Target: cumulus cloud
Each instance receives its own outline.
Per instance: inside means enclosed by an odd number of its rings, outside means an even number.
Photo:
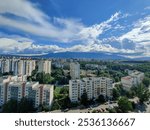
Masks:
[[[60,47],[57,45],[43,45],[36,43],[32,40],[27,38],[15,36],[15,35],[8,36],[4,34],[0,33],[0,51],[3,53],[34,53],[63,52],[67,51],[80,52],[106,52],[126,54],[130,55],[134,53],[143,56],[150,56],[150,16],[146,16],[145,18],[138,20],[134,22],[132,28],[130,28],[125,32],[124,30],[123,34],[115,36],[114,30],[120,32],[129,27],[121,25],[118,21],[121,19],[124,19],[132,15],[128,14],[122,14],[121,12],[117,12],[114,14],[106,21],[89,26],[85,26],[80,20],[76,19],[66,18],[68,19],[58,18],[56,17],[52,18],[44,13],[39,7],[38,3],[34,4],[27,0],[13,0],[10,5],[10,0],[0,0],[0,26],[8,28],[14,28],[30,34],[44,38],[48,38],[52,41],[56,41],[68,43],[73,42],[77,42],[77,44],[69,47]],[[103,38],[101,36],[112,32],[112,36],[108,36]],[[145,10],[149,10],[149,7],[146,7]]]
[[[70,48],[66,48],[67,51],[74,52],[117,52],[117,49],[112,47],[108,44],[102,44],[101,41],[95,41],[97,42],[92,42],[85,45],[83,44],[84,45],[80,44],[82,45],[76,45]]]
[[[134,51],[137,52],[141,51],[141,53],[142,51],[144,55],[149,55],[150,57],[149,53],[150,55],[150,16],[147,16],[143,19],[141,19],[137,21],[134,23],[134,27],[128,32],[119,37],[118,40],[119,40],[121,44],[125,41],[123,40],[127,40],[131,43],[134,43],[135,45]],[[128,46],[130,46],[129,44]]]
[[[96,24],[90,27],[83,28],[79,34],[83,39],[89,39],[87,38],[92,39],[97,39],[97,37],[106,31],[112,28],[112,27],[110,23],[117,21],[120,17],[121,12],[120,14],[120,12],[116,12],[115,14],[111,16],[111,18],[99,24]]]
[[[40,53],[38,54],[45,53],[59,51],[62,49],[63,48],[61,48],[56,45],[39,45],[32,42],[34,41],[29,41],[28,39],[24,38],[0,38],[0,49],[1,53],[8,54],[26,53],[35,54]]]
[[[16,53],[20,51],[30,47],[31,46],[31,42],[19,42],[15,40],[6,38],[0,38],[0,49],[2,53],[8,53],[9,51],[9,54],[12,50],[13,52],[16,51]]]
[[[138,21],[134,23],[134,25],[133,29],[120,37],[120,40],[122,40],[126,38],[131,40],[135,42],[139,42],[138,43],[142,41],[150,41],[150,36],[149,38],[150,34],[150,16],[149,16],[145,17],[145,18]]]
[[[24,53],[33,54],[39,54],[52,52],[56,53],[57,52],[67,52],[65,51],[73,52],[118,52],[119,50],[110,46],[109,44],[102,44],[100,40],[95,41],[95,42],[91,40],[88,44],[82,44],[76,45],[69,47],[66,48],[66,47],[63,48],[56,45],[42,45],[36,44],[32,41],[29,41],[29,39],[26,40],[26,38],[19,38],[19,36],[16,40],[16,38],[0,38],[0,49],[1,53],[10,54]]]

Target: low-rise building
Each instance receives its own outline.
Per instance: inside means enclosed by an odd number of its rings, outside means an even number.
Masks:
[[[98,69],[105,70],[107,67],[104,65],[92,64],[87,64],[85,65],[86,69]]]
[[[139,85],[143,80],[144,78],[144,73],[139,71],[134,70],[134,72],[133,70],[131,74],[131,70],[128,76],[124,77],[121,78],[121,82],[124,88],[124,89],[129,90],[130,90],[131,87]]]

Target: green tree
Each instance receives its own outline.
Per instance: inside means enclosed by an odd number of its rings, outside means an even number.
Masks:
[[[48,72],[47,74],[44,74],[43,81],[44,84],[50,84],[52,80],[51,76]]]
[[[63,100],[62,99],[60,104],[62,109],[70,108],[71,106],[71,102],[69,97],[67,95]]]
[[[27,99],[28,98],[22,98],[20,102],[19,102],[16,100],[10,99],[12,100],[10,100],[2,106],[2,112],[7,113],[21,113],[34,112],[35,110],[33,104],[33,102],[32,101]]]
[[[7,113],[17,113],[18,111],[18,104],[16,100],[10,99],[12,100],[10,100],[2,106],[2,112]]]
[[[68,84],[70,79],[70,77],[69,73],[65,75],[63,69],[59,69],[61,68],[53,70],[52,71],[51,76],[54,78],[53,83],[56,83],[61,85],[66,84]]]
[[[115,82],[119,82],[120,80],[120,79],[117,75],[115,78],[114,76]]]
[[[36,77],[36,81],[39,81],[40,84],[50,84],[52,82],[52,78],[50,74],[46,73],[46,74],[43,72],[39,73],[37,73]]]
[[[59,93],[62,94],[69,94],[69,87],[66,86],[61,88]]]
[[[81,97],[80,102],[82,104],[85,106],[89,105],[88,104],[88,97],[86,92],[85,90]]]
[[[40,104],[38,108],[38,111],[41,112],[41,111],[48,112],[50,110],[49,106],[44,103],[42,104]]]
[[[36,77],[36,81],[39,81],[40,85],[41,84],[45,83],[43,82],[44,76],[44,72],[40,72],[42,73],[37,73]]]
[[[26,98],[22,98],[20,102],[18,104],[18,112],[20,113],[24,113],[33,112],[34,110],[33,102],[30,100]]]
[[[150,97],[150,92],[148,88],[147,87],[143,87],[145,86],[141,84],[137,87],[136,92],[136,93],[141,103],[145,102],[143,101],[148,101]]]
[[[95,110],[93,110],[92,113],[97,113],[97,111]]]
[[[28,76],[27,79],[28,81],[32,81],[32,76]]]
[[[120,94],[119,90],[115,88],[113,88],[113,100],[117,100],[119,98]]]
[[[107,112],[112,113],[117,113],[117,112],[115,108],[112,108],[107,110],[109,111]]]
[[[143,79],[143,84],[147,87],[149,87],[150,83],[150,79],[146,77]]]
[[[100,103],[104,103],[106,101],[104,96],[103,95],[99,95],[97,101]]]
[[[127,97],[121,97],[118,101],[118,105],[122,112],[126,113],[126,112],[134,110],[133,109],[132,104],[128,99]]]
[[[57,101],[54,101],[51,108],[51,111],[60,109],[60,106]]]
[[[31,76],[36,76],[37,72],[38,74],[38,69],[34,69],[36,70],[33,70]]]

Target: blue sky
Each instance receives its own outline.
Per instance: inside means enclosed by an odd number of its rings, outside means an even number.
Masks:
[[[150,0],[104,0],[106,1],[98,0],[10,0],[0,0],[0,49],[1,53],[27,53],[40,54],[52,52],[63,52],[67,51],[76,52],[103,52],[116,53],[124,56],[133,58],[136,57],[150,57]]]

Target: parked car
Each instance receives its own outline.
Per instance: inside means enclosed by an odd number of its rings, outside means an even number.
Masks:
[[[68,108],[63,111],[66,112],[70,110]]]

